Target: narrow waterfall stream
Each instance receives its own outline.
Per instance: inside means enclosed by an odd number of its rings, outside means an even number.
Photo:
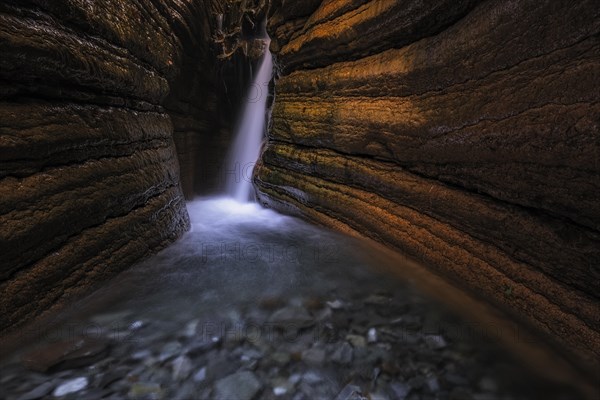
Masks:
[[[487,326],[456,315],[447,305],[424,294],[409,275],[401,279],[384,270],[408,271],[410,267],[363,242],[274,212],[249,201],[251,197],[251,167],[257,158],[264,131],[266,88],[272,70],[271,57],[267,54],[253,83],[264,91],[255,102],[249,102],[229,160],[230,169],[239,171],[227,187],[228,198],[203,198],[187,204],[193,227],[182,239],[113,279],[97,291],[67,309],[22,328],[19,340],[1,343],[0,376],[0,400],[33,400],[43,398],[93,399],[238,400],[277,399],[300,400],[493,399],[574,399],[579,397],[572,387],[558,385],[537,375],[497,345],[498,325]],[[519,333],[503,331],[505,341],[521,341]]]
[[[266,108],[268,95],[268,84],[271,79],[273,67],[271,54],[268,49],[268,40],[266,43],[267,49],[261,61],[258,72],[254,78],[243,113],[242,119],[227,161],[228,178],[226,192],[230,196],[240,202],[245,202],[252,199],[252,173],[254,165],[259,156],[261,145],[264,137],[265,127]]]

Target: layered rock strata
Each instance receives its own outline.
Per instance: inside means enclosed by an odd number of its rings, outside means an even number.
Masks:
[[[598,309],[600,246],[600,142],[599,127],[600,11],[593,1],[453,1],[439,0],[425,6],[421,1],[307,1],[302,9],[285,8],[275,1],[269,25],[278,71],[269,140],[254,177],[261,203],[338,229],[369,237],[407,254],[519,318],[559,346],[586,374],[598,369],[600,356],[600,319]]]
[[[0,4],[0,220],[0,330],[5,330],[49,308],[86,293],[93,287],[141,258],[173,241],[188,228],[189,222],[179,182],[179,168],[173,140],[173,124],[162,104],[173,82],[180,73],[185,45],[189,42],[196,9],[176,1],[134,1],[27,0],[23,1],[5,1]]]

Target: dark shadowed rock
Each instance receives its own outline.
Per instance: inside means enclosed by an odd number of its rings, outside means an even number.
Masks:
[[[84,337],[74,339],[50,343],[45,345],[26,354],[22,358],[22,363],[29,369],[36,371],[44,372],[50,370],[57,371],[83,367],[98,361],[108,355],[109,347],[108,342],[103,340]]]

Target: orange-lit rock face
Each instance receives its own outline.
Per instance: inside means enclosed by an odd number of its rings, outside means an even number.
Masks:
[[[281,76],[276,83],[269,143],[254,177],[263,203],[324,224],[373,238],[408,254],[524,320],[560,344],[589,371],[597,367],[600,354],[600,322],[597,311],[600,252],[600,163],[598,71],[600,66],[600,11],[593,1],[462,1],[412,2],[327,0],[295,13],[275,4],[269,27]]]

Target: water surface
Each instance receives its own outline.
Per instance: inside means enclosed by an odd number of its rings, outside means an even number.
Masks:
[[[67,398],[259,399],[380,399],[577,399],[575,392],[543,380],[501,348],[477,324],[454,315],[441,301],[430,299],[408,281],[383,273],[385,258],[354,239],[248,203],[222,198],[210,198],[188,203],[193,228],[174,244],[125,272],[88,297],[44,323],[27,329],[37,329],[34,339],[3,360],[0,382],[0,398],[17,399],[34,389],[48,398],[76,388]],[[68,349],[79,344],[89,354],[66,357],[53,365],[47,358],[56,348]],[[25,367],[33,368],[49,363],[48,371],[38,373]]]

